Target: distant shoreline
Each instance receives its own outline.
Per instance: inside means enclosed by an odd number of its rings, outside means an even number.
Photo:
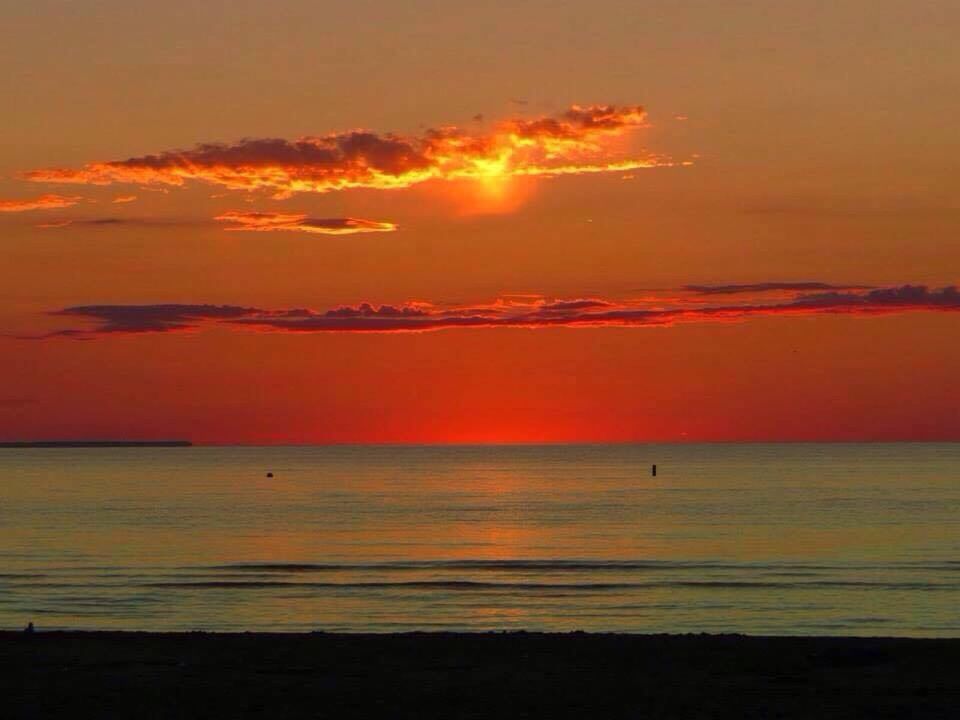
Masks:
[[[186,440],[140,441],[97,441],[68,440],[64,441],[34,441],[0,442],[0,448],[40,448],[45,449],[68,448],[113,448],[136,447],[192,447],[193,443]]]

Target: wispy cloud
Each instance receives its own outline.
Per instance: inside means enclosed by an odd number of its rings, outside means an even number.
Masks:
[[[37,228],[48,229],[64,228],[74,224],[75,221],[67,219],[60,220],[56,220],[39,223],[36,226]]]
[[[125,204],[136,201],[138,199],[136,195],[122,195],[115,197],[112,201],[112,203],[117,204]]]
[[[76,196],[67,196],[55,194],[45,194],[40,196],[32,198],[8,200],[0,200],[0,212],[20,212],[47,209],[56,209],[70,207],[80,203],[84,198]]]
[[[99,324],[95,330],[96,334],[165,332],[195,329],[203,322],[213,320],[225,320],[251,316],[263,312],[255,308],[224,305],[196,304],[155,304],[151,305],[93,305],[72,307],[50,313],[57,316],[74,317],[97,320]],[[51,335],[84,335],[84,330],[70,329],[56,332]]]
[[[820,282],[763,282],[765,283],[714,285],[690,285],[684,286],[685,290],[705,295],[719,295],[784,291],[857,290],[870,289],[866,286],[860,285],[836,285]]]
[[[216,217],[218,221],[233,223],[233,225],[224,229],[232,231],[250,231],[259,232],[288,231],[318,234],[337,235],[378,232],[391,232],[398,229],[397,224],[354,218],[312,218],[304,214],[287,214],[264,212],[229,211]]]
[[[25,178],[37,182],[106,185],[124,182],[141,186],[181,186],[190,181],[202,181],[235,190],[266,190],[281,198],[300,192],[326,192],[351,188],[399,189],[433,179],[486,178],[493,176],[546,176],[633,170],[671,163],[652,154],[619,156],[608,147],[607,139],[644,126],[646,113],[640,106],[575,106],[556,116],[508,119],[495,124],[487,133],[475,133],[453,126],[429,130],[418,137],[356,130],[297,139],[244,139],[234,143],[206,143],[187,150],[175,150],[115,161],[89,163],[80,169],[56,168],[25,172]]]
[[[761,296],[742,302],[703,303],[650,299],[632,301],[596,298],[551,299],[515,296],[483,305],[436,305],[420,301],[398,305],[366,303],[323,310],[299,309],[270,310],[253,307],[198,304],[126,305],[93,305],[69,307],[52,313],[57,316],[78,318],[94,322],[93,326],[60,330],[41,337],[67,336],[84,338],[121,333],[169,332],[198,329],[211,323],[265,331],[299,333],[322,332],[419,332],[458,328],[635,327],[671,326],[681,323],[742,321],[758,317],[836,314],[869,315],[923,311],[960,311],[960,293],[954,285],[935,290],[917,284],[867,290],[800,293],[784,301],[764,302]]]
[[[131,226],[144,227],[179,227],[209,223],[209,221],[183,220],[155,218],[133,217],[89,217],[87,218],[68,218],[45,222],[36,224],[37,228],[54,229],[78,226],[95,227],[127,227]]]

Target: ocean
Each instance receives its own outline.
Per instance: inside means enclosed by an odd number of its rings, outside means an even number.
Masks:
[[[549,630],[960,637],[960,444],[671,444],[510,446],[352,446],[0,449],[0,628],[21,628],[30,620],[40,629],[267,631]]]

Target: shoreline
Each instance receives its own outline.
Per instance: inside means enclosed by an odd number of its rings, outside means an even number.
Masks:
[[[794,635],[756,634],[745,632],[640,632],[618,631],[565,630],[486,629],[482,630],[403,630],[395,631],[303,630],[207,630],[200,628],[184,630],[49,628],[37,627],[32,635],[19,628],[0,628],[0,642],[21,638],[30,639],[58,637],[62,639],[127,638],[153,639],[174,638],[240,638],[287,639],[329,638],[367,640],[408,638],[457,639],[497,638],[536,639],[579,638],[633,640],[728,640],[786,642],[821,642],[854,643],[864,642],[897,643],[933,643],[960,644],[960,636],[884,635],[844,635],[800,634]]]
[[[57,717],[393,717],[426,718],[547,717],[744,718],[889,717],[948,718],[960,703],[960,639],[916,638],[713,635],[644,635],[507,631],[482,633],[413,632],[400,634],[143,632],[131,631],[39,631],[35,633],[0,631],[0,671],[9,689],[6,698],[10,718]]]

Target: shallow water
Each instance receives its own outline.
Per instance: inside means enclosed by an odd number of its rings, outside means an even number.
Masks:
[[[393,446],[163,448],[0,450],[0,627],[21,627],[30,619],[42,628],[388,631],[414,629],[524,629],[940,636],[960,636],[960,444],[692,444],[682,445],[409,447]]]

